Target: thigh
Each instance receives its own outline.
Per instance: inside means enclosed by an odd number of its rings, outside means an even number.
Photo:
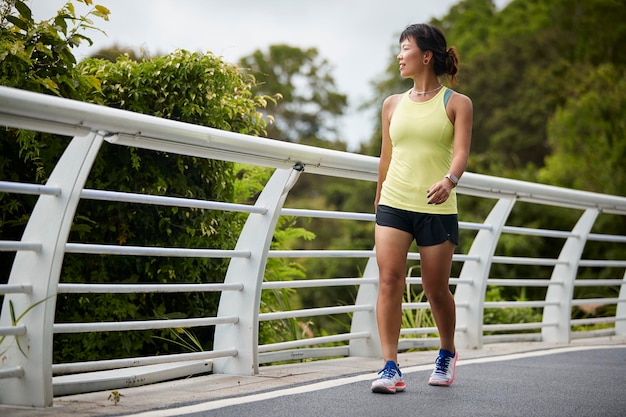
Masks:
[[[413,236],[409,233],[392,227],[377,225],[375,227],[375,235],[376,255],[381,278],[387,277],[389,275],[406,278],[406,259],[409,248],[413,240]]]
[[[421,272],[422,278],[422,284],[425,290],[431,290],[444,288],[448,287],[453,255],[455,247],[455,245],[449,240],[437,245],[419,247]]]

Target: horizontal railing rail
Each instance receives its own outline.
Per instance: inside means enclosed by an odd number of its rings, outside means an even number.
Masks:
[[[178,328],[188,328],[221,324],[236,324],[238,321],[238,317],[224,317],[210,318],[202,318],[155,320],[149,320],[112,322],[76,323],[64,323],[54,324],[53,331],[55,334],[68,333],[83,333],[113,331],[129,331],[159,329]]]
[[[376,182],[379,158],[260,138],[0,86],[0,126],[33,130],[73,137],[45,185],[0,180],[0,193],[39,196],[20,241],[0,237],[0,251],[16,253],[7,284],[0,285],[0,294],[4,294],[0,323],[0,351],[5,356],[0,367],[0,403],[42,407],[52,405],[55,378],[61,375],[82,374],[73,390],[88,390],[90,378],[98,378],[98,371],[193,361],[210,361],[214,373],[248,374],[257,372],[260,363],[340,356],[381,357],[375,315],[378,276],[375,247],[360,250],[339,248],[274,250],[269,248],[278,216],[337,221],[374,222],[374,214],[284,207],[287,196],[302,172],[359,181]],[[572,338],[626,335],[626,255],[618,259],[585,259],[584,248],[594,242],[615,246],[626,244],[626,236],[591,232],[599,216],[626,216],[626,198],[581,191],[467,172],[457,187],[458,194],[496,203],[482,221],[461,221],[459,227],[471,243],[467,252],[453,254],[455,275],[450,280],[459,314],[456,328],[459,347],[476,348],[488,343],[536,340],[567,344]],[[93,161],[102,146],[128,146],[273,168],[274,172],[255,204],[247,204],[83,188]],[[80,200],[108,203],[152,205],[242,213],[248,217],[234,248],[224,249],[109,244],[104,242],[68,242],[68,235]],[[227,274],[218,282],[195,284],[134,284],[60,282],[61,264],[66,255],[208,258],[226,259],[229,263]],[[54,334],[108,331],[140,331],[146,329],[210,327],[215,331],[213,350],[71,363],[52,363],[52,341]],[[55,323],[56,296],[60,294],[141,294],[145,293],[218,293],[220,297],[216,317],[137,320],[88,323]],[[267,259],[323,259],[366,263],[361,277],[311,278],[271,282],[264,279]],[[260,298],[263,291],[302,290],[339,286],[353,288],[357,295],[354,304],[300,308],[286,311],[261,311]],[[257,331],[261,323],[333,316],[350,316],[349,328],[340,333],[259,344]],[[516,205],[520,203],[557,207],[580,216],[572,230],[552,230],[549,225],[506,225]],[[543,257],[514,255],[498,251],[504,235],[521,239],[548,239],[560,254]],[[399,349],[436,347],[438,343],[437,329],[429,323],[402,328]],[[536,289],[546,294],[538,299],[488,300],[489,287]],[[534,315],[521,323],[487,323],[485,311],[532,311]],[[576,288],[608,287],[617,289],[617,296],[578,298]],[[577,317],[573,311],[591,304],[612,307],[604,317]],[[414,299],[402,304],[403,313],[410,315],[429,311],[428,300]],[[515,266],[532,272],[520,277],[503,276],[500,271]],[[407,270],[407,287],[419,290],[422,280]],[[420,262],[419,252],[412,252],[406,257],[412,265]],[[600,269],[610,271],[599,277],[587,274]]]
[[[256,207],[247,205],[192,199],[163,196],[159,196],[131,193],[96,190],[83,190],[80,198],[93,200],[132,203],[148,204],[179,207],[229,211],[237,212],[254,213],[264,214],[266,210],[262,207]]]
[[[240,291],[244,288],[242,284],[222,284],[218,283],[212,284],[81,284],[61,283],[57,286],[59,294],[63,293],[67,294],[74,293],[131,293],[176,293],[199,292]]]
[[[88,244],[68,243],[65,247],[65,253],[90,254],[109,255],[132,256],[169,257],[186,257],[209,258],[248,258],[252,255],[250,251],[225,250],[211,249],[168,248],[160,247],[130,246],[95,244]]]
[[[174,363],[184,361],[203,360],[227,357],[234,357],[238,354],[236,349],[231,349],[220,351],[207,351],[151,356],[103,360],[97,361],[77,362],[61,364],[53,364],[52,367],[55,375],[73,374],[93,372],[143,366]]]

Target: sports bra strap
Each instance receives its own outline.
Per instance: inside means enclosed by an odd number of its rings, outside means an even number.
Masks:
[[[454,91],[448,88],[444,93],[444,108],[447,107],[447,104],[450,97],[453,92]]]

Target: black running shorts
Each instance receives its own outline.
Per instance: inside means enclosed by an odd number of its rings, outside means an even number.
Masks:
[[[407,232],[413,236],[418,246],[431,246],[439,244],[449,240],[457,246],[459,241],[458,234],[458,216],[455,214],[430,214],[403,210],[383,205],[378,205],[376,215],[376,224],[383,226],[387,226]]]

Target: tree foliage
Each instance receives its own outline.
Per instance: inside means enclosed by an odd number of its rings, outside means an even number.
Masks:
[[[276,139],[305,143],[309,140],[322,139],[337,142],[337,119],[344,113],[348,98],[337,90],[331,72],[332,68],[326,59],[321,58],[316,48],[303,49],[286,45],[271,45],[266,52],[258,50],[251,55],[241,59],[239,63],[242,67],[256,78],[257,84],[253,89],[254,93],[275,96],[277,100],[269,105],[267,111],[276,122],[268,129],[269,137]]]
[[[82,43],[92,41],[85,33],[98,29],[93,24],[93,18],[108,19],[109,11],[103,6],[93,4],[91,0],[81,0],[83,8],[88,7],[87,11],[81,14],[76,6],[71,2],[66,3],[56,16],[40,22],[34,20],[30,9],[24,1],[12,0],[4,3],[0,10],[0,85],[83,100],[86,87],[97,89],[99,85],[97,78],[81,76],[76,68],[76,60],[71,50]],[[64,139],[30,131],[3,128],[0,132],[0,176],[3,180],[41,183],[46,180],[66,143]],[[9,195],[0,193],[0,233],[8,240],[19,240],[35,200],[32,196]],[[7,268],[0,268],[0,282],[7,281],[14,254],[2,252],[0,256],[0,264]]]
[[[622,196],[626,190],[626,178],[623,164],[626,158],[626,121],[623,116],[626,112],[626,72],[611,63],[587,69],[585,80],[579,84],[562,107],[558,108],[550,118],[547,128],[548,142],[551,152],[545,161],[545,165],[539,173],[539,177],[543,182],[586,190]]]
[[[68,1],[54,18],[35,23],[29,7],[21,0],[6,1],[0,12],[0,61],[3,69],[0,75],[0,85],[53,94],[65,97],[76,97],[80,95],[81,88],[89,85],[97,86],[97,80],[89,77],[78,77],[75,68],[76,60],[71,50],[84,42],[92,43],[90,38],[83,33],[88,30],[98,30],[92,19],[97,18],[108,20],[109,10],[101,5],[93,5],[93,0],[77,0],[78,3],[93,7],[84,14],[79,14],[73,2]]]

